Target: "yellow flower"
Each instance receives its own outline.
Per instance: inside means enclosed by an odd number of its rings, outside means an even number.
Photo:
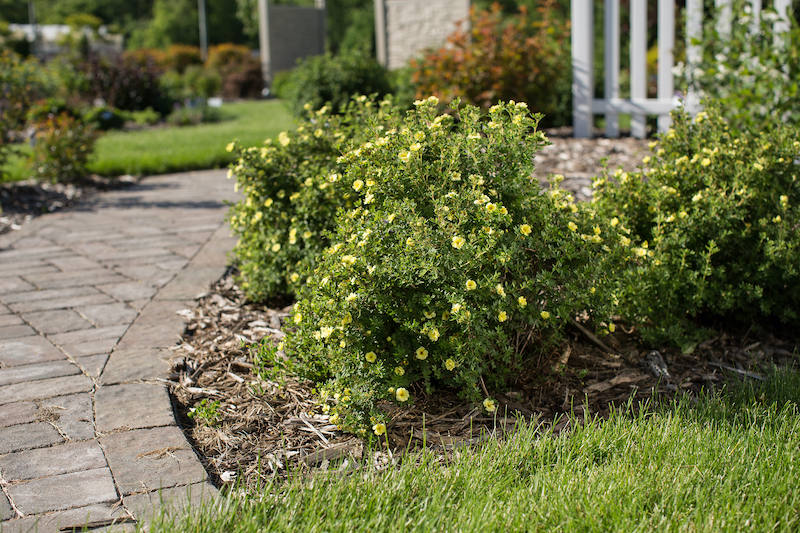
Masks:
[[[609,221],[609,222],[610,223],[612,228],[618,224],[619,224],[619,220],[616,216]]]
[[[438,329],[434,328],[429,331],[427,335],[428,335],[429,339],[435,342],[437,341],[440,336]]]
[[[568,224],[568,228],[572,231],[574,232],[577,230],[577,226],[574,222],[570,221]]]
[[[774,223],[778,223],[782,220],[780,216],[781,215],[778,215],[772,219]]]
[[[646,156],[642,159],[642,163],[644,164],[648,164],[650,162],[651,158],[650,156]]]
[[[425,360],[428,356],[429,352],[423,347],[420,347],[416,350],[415,355],[416,359],[421,360]],[[438,337],[438,331],[437,333],[437,339]]]
[[[414,246],[414,242],[413,238],[409,237],[406,240],[406,245],[410,247],[412,247]]]
[[[784,205],[784,207],[788,205],[788,196],[786,195],[781,195],[780,198],[780,202],[783,207]]]
[[[235,142],[231,142],[226,146],[226,150],[227,152],[231,152],[234,150],[235,146]]]
[[[486,411],[491,413],[495,411],[496,409],[495,401],[489,398],[486,398],[483,402],[483,406]]]
[[[496,211],[498,209],[497,208],[496,204],[492,203],[488,203],[486,206],[486,208],[487,212],[492,213]]]
[[[330,336],[333,332],[333,328],[325,326],[320,329],[320,334],[321,338],[326,338]]]
[[[395,396],[398,401],[403,402],[407,401],[409,398],[409,394],[407,390],[407,389],[401,387],[396,390]]]
[[[401,367],[399,366],[394,369],[395,374],[399,376],[403,376],[405,374],[405,370]]]
[[[399,153],[399,157],[403,163],[408,163],[411,155],[409,151],[402,151]]]
[[[470,279],[471,280],[467,280],[466,285],[466,289],[469,290],[473,290],[477,288],[477,286],[476,282]]]
[[[301,313],[296,313],[294,316],[293,320],[295,324],[299,324],[302,322],[303,316]]]
[[[462,305],[458,303],[454,303],[452,306],[451,311],[453,313],[458,313],[461,309]]]
[[[265,208],[266,207],[270,207],[273,203],[273,199],[272,198],[268,198],[264,203]]]
[[[335,414],[331,415],[329,419],[329,420],[332,424],[336,424],[338,422],[339,416],[336,412]]]
[[[530,234],[532,230],[529,224],[524,224],[520,226],[520,232],[525,235],[530,235]]]
[[[708,158],[703,158],[701,162],[702,167],[706,167],[710,165],[711,164],[711,160]]]
[[[422,147],[423,146],[419,143],[414,143],[409,147],[411,151],[419,151]]]
[[[272,252],[277,252],[281,249],[281,245],[278,243],[274,243],[271,248]]]
[[[313,234],[309,231],[307,231],[303,233],[303,238],[305,239],[309,239],[312,235]]]
[[[756,170],[760,171],[764,169],[763,165],[762,165],[759,163],[754,163],[753,166]]]
[[[377,357],[375,352],[373,351],[369,351],[365,356],[366,360],[370,363],[374,363],[376,361]]]
[[[353,265],[356,261],[356,257],[351,255],[344,255],[341,260],[345,265],[349,266]]]
[[[290,278],[291,282],[295,283],[299,280],[299,276],[300,277],[298,273],[292,273],[290,276]]]
[[[352,186],[352,188],[356,191],[360,191],[364,184],[364,182],[362,180],[358,179],[359,180],[355,180]]]
[[[452,247],[456,248],[457,249],[461,249],[465,243],[466,242],[464,238],[460,236],[454,236],[451,243]]]
[[[445,366],[448,371],[453,371],[456,365],[455,361],[452,359],[448,358],[445,362]]]
[[[373,424],[372,428],[375,435],[380,436],[386,433],[386,426],[382,423],[378,423],[374,425]]]
[[[540,314],[541,318],[545,320],[549,319],[550,317],[550,315],[548,311],[542,311]]]
[[[608,326],[608,330],[612,333],[614,332],[616,328],[614,323],[610,323]]]
[[[505,297],[507,295],[506,294],[502,285],[503,284],[498,284],[496,287],[496,291],[501,297]]]
[[[425,139],[425,133],[420,131],[420,132],[415,133],[414,137],[416,141],[421,141]]]
[[[522,308],[526,307],[527,305],[527,301],[525,297],[521,296],[518,299],[518,305]]]
[[[425,311],[424,314],[425,318],[430,319],[435,318],[436,316],[436,312],[432,311],[431,312]]]
[[[355,293],[351,293],[346,297],[346,301],[348,302],[352,302],[356,300],[357,299],[357,295]]]
[[[505,322],[508,318],[508,316],[506,312],[504,311],[500,311],[499,315],[498,313],[498,318],[499,322]]]
[[[290,144],[291,140],[287,133],[285,132],[281,132],[278,137],[279,142],[282,146],[286,147]]]

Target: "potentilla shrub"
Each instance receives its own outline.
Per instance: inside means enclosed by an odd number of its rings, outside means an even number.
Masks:
[[[796,205],[800,204],[800,187],[798,183],[800,146],[796,129],[774,125],[762,130],[751,129],[734,135],[725,118],[725,111],[708,101],[705,110],[694,119],[685,114],[675,113],[673,127],[656,143],[654,159],[646,161],[646,169],[634,173],[610,172],[596,181],[595,204],[601,216],[613,220],[630,232],[631,245],[640,259],[625,275],[626,290],[620,296],[623,313],[642,324],[645,339],[655,343],[670,341],[689,348],[694,341],[702,340],[702,327],[725,321],[728,326],[773,321],[786,324],[796,322],[800,308],[800,238]]]
[[[418,101],[400,128],[375,130],[370,139],[341,158],[347,169],[334,185],[351,196],[352,208],[339,212],[333,245],[323,252],[294,309],[291,322],[297,329],[287,337],[286,351],[302,374],[318,383],[334,422],[346,430],[384,432],[384,415],[375,407],[380,401],[409,405],[421,388],[452,387],[490,412],[496,408],[490,396],[523,372],[531,373],[549,358],[565,323],[585,309],[603,322],[613,310],[613,261],[621,257],[620,238],[610,224],[571,203],[563,191],[546,194],[531,176],[533,155],[548,142],[524,103],[492,106],[487,120],[475,106],[454,111],[457,117],[436,114],[437,98]]]
[[[341,114],[334,114],[329,106],[316,111],[309,106],[295,131],[283,132],[275,139],[266,140],[263,147],[241,147],[234,141],[227,148],[237,153],[237,160],[230,166],[230,175],[235,175],[245,199],[232,207],[229,215],[232,228],[240,238],[234,250],[241,274],[241,286],[251,300],[260,301],[294,293],[305,281],[302,272],[313,267],[317,255],[329,244],[328,233],[334,229],[337,208],[351,206],[357,193],[334,186],[344,168],[344,163],[338,160],[349,144],[362,142],[367,131],[367,124],[378,123],[393,124],[397,120],[389,100],[377,104],[364,96],[353,98]]]

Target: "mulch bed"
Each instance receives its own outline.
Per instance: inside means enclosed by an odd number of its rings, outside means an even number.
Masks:
[[[175,347],[172,388],[180,422],[214,480],[221,484],[238,481],[255,490],[269,477],[286,478],[290,472],[326,470],[335,459],[363,459],[365,443],[355,436],[338,431],[322,412],[309,383],[291,379],[278,384],[253,373],[253,348],[267,336],[277,343],[284,335],[282,327],[292,308],[273,309],[248,302],[235,283],[233,271],[199,299],[197,308],[180,311],[189,322],[181,343]],[[642,351],[633,332],[619,322],[617,332],[599,340],[576,324],[542,370],[519,380],[508,393],[494,395],[499,406],[495,418],[446,391],[431,396],[414,389],[415,405],[408,407],[384,406],[392,422],[387,426],[388,448],[383,440],[370,458],[377,468],[384,468],[406,452],[424,445],[445,454],[513,430],[518,419],[534,420],[559,432],[587,417],[607,417],[613,407],[632,403],[635,407],[655,396],[667,401],[682,393],[694,395],[734,379],[762,379],[774,365],[786,367],[797,361],[795,345],[767,335],[758,338],[721,334],[700,344],[690,356],[676,351]],[[211,425],[188,417],[189,411],[203,399],[220,402],[218,423]]]
[[[292,306],[275,308],[248,302],[237,286],[232,272],[198,300],[197,308],[181,311],[189,323],[181,344],[175,347],[172,390],[180,421],[210,474],[219,485],[237,481],[255,490],[269,478],[286,478],[290,473],[326,470],[338,459],[337,468],[348,468],[353,459],[368,460],[379,470],[387,467],[411,449],[427,446],[445,455],[513,430],[517,419],[533,420],[560,433],[587,417],[606,417],[614,407],[632,402],[635,407],[654,398],[669,400],[680,394],[697,394],[732,379],[761,379],[773,365],[790,366],[796,359],[795,345],[772,337],[719,335],[699,345],[691,356],[675,351],[654,352],[640,348],[635,333],[620,322],[614,335],[598,340],[576,322],[568,332],[566,340],[539,371],[523,377],[505,394],[493,394],[498,404],[497,417],[490,417],[482,410],[443,390],[430,397],[421,390],[413,390],[415,402],[411,407],[384,406],[391,421],[387,429],[388,447],[385,440],[365,452],[365,441],[337,430],[322,412],[309,384],[290,379],[285,383],[275,383],[254,374],[251,348],[267,337],[278,343]],[[603,158],[611,169],[635,170],[649,151],[647,139],[572,139],[567,132],[549,131],[553,144],[537,154],[535,177],[544,183],[549,172],[567,176],[561,187],[572,191],[578,200],[591,199],[591,178],[601,172]],[[218,423],[210,425],[187,416],[202,399],[220,402]]]

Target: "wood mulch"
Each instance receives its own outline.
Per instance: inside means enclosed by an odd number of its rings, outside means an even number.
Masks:
[[[614,406],[650,401],[655,393],[666,401],[680,394],[696,394],[732,379],[762,379],[773,365],[789,366],[798,359],[796,345],[771,337],[733,336],[723,333],[698,345],[691,356],[669,350],[658,352],[641,349],[635,333],[620,322],[614,334],[598,340],[576,323],[541,372],[522,377],[508,392],[495,394],[498,415],[492,417],[446,390],[429,397],[421,390],[413,390],[415,404],[409,407],[383,405],[391,421],[387,428],[388,446],[385,441],[367,448],[361,439],[338,431],[321,409],[310,384],[291,379],[278,384],[256,373],[253,361],[254,346],[267,337],[277,343],[284,335],[284,323],[292,307],[273,308],[247,301],[235,283],[232,271],[198,299],[197,307],[181,311],[188,323],[182,342],[174,348],[172,392],[181,425],[217,484],[229,484],[237,480],[246,488],[257,489],[269,478],[285,478],[291,473],[353,468],[354,459],[380,470],[388,467],[409,450],[425,445],[445,455],[513,430],[517,419],[531,420],[560,432],[588,416],[606,417]],[[608,158],[608,167],[634,170],[648,152],[647,141],[628,138],[580,140],[550,132],[553,144],[536,156],[536,177],[543,180],[548,172],[565,174],[563,187],[572,191],[580,201],[591,198],[591,177],[600,172],[602,158]],[[219,402],[218,419],[212,424],[187,416],[202,400]]]

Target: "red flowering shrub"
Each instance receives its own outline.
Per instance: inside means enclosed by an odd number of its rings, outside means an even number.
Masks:
[[[544,113],[546,118],[542,125],[557,125],[571,120],[571,79],[568,14],[562,13],[556,0],[543,0],[533,16],[522,6],[517,16],[505,18],[496,2],[489,11],[471,9],[469,31],[458,30],[448,38],[446,45],[439,49],[429,51],[421,58],[411,62],[413,83],[417,86],[417,99],[435,94],[445,106],[459,97],[463,102],[487,109],[500,100],[526,101],[532,111]]]

